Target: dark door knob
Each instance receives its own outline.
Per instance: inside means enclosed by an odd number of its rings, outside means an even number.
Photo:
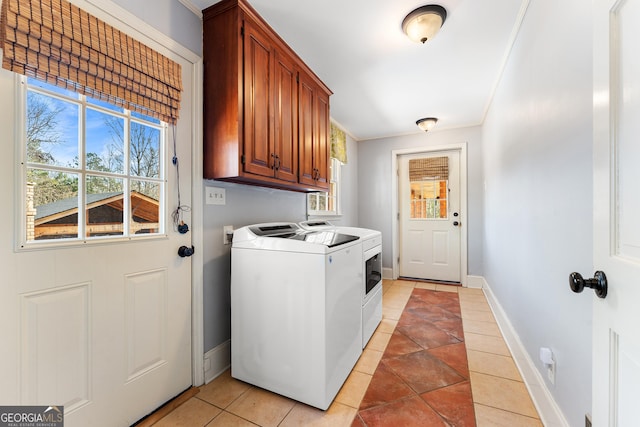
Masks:
[[[569,283],[572,291],[576,293],[581,293],[586,286],[593,289],[599,298],[605,298],[607,295],[608,285],[605,273],[601,271],[595,271],[594,278],[588,279],[584,279],[581,274],[574,272],[569,275]]]
[[[181,257],[189,257],[193,255],[195,251],[195,250],[194,246],[189,247],[185,246],[181,246],[178,250],[178,255]]]
[[[458,221],[454,221],[453,224],[455,226],[459,226],[459,222]]]

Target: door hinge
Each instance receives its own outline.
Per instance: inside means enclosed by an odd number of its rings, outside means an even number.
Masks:
[[[397,258],[397,263],[400,264],[400,257]]]
[[[240,27],[240,33],[241,37],[244,37],[245,34],[244,25]]]
[[[400,214],[398,211],[397,215],[397,219],[399,222],[400,218]]]
[[[244,154],[241,156],[241,162],[244,166],[246,159],[246,158]]]

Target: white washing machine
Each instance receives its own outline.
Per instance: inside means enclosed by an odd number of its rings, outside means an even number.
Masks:
[[[362,243],[362,258],[363,278],[361,286],[362,302],[362,348],[364,348],[377,328],[382,319],[382,258],[381,254],[382,246],[382,236],[380,231],[362,228],[351,227],[335,226],[328,221],[322,220],[309,220],[299,224],[303,229],[310,230],[333,230],[337,232],[359,236]]]
[[[328,408],[357,361],[362,351],[361,288],[363,270],[361,266],[362,250],[359,236],[328,230],[304,230],[294,223],[269,223],[243,227],[234,232],[231,259],[231,345],[232,359],[231,372],[233,377],[324,410]]]

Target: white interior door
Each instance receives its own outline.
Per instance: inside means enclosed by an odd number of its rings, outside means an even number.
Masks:
[[[16,167],[15,139],[24,116],[13,105],[19,105],[20,85],[13,74],[0,68],[0,95],[4,105],[0,120],[3,154],[0,158],[0,190],[6,201],[0,204],[0,257],[2,264],[2,285],[0,289],[0,322],[3,342],[0,349],[0,401],[4,405],[64,405],[66,426],[121,426],[130,425],[191,385],[191,259],[177,256],[179,246],[191,246],[191,233],[178,234],[172,225],[170,211],[175,209],[177,199],[176,168],[171,165],[173,132],[169,132],[165,157],[167,204],[160,217],[165,223],[165,235],[134,241],[79,244],[34,250],[16,250],[16,232],[22,198],[17,178],[20,167]],[[181,173],[182,205],[190,205],[191,129],[191,65],[182,59],[184,92],[180,120],[177,127],[177,154],[180,160]],[[191,224],[189,212],[184,212],[183,221]],[[15,193],[16,204],[9,202]]]
[[[400,258],[399,265],[401,277],[457,282],[461,281],[461,232],[462,222],[460,208],[460,151],[447,151],[404,155],[398,158],[399,181]]]
[[[640,206],[638,187],[640,180],[640,120],[640,57],[637,51],[637,42],[640,38],[640,0],[595,0],[594,5],[594,261],[594,268],[605,272],[609,282],[608,296],[603,300],[593,295],[593,426],[638,426],[637,400],[640,395],[640,312],[638,305],[640,298]]]

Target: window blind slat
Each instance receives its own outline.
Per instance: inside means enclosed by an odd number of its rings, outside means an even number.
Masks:
[[[38,78],[59,86],[171,123],[178,120],[182,88],[181,66],[177,63],[75,6],[65,0],[3,0],[0,21],[0,46],[3,50],[3,68],[25,75]]]
[[[448,175],[449,171],[448,164],[448,157],[433,157],[429,158],[413,159],[409,160],[409,177],[411,182],[415,181],[436,180],[448,180]]]

